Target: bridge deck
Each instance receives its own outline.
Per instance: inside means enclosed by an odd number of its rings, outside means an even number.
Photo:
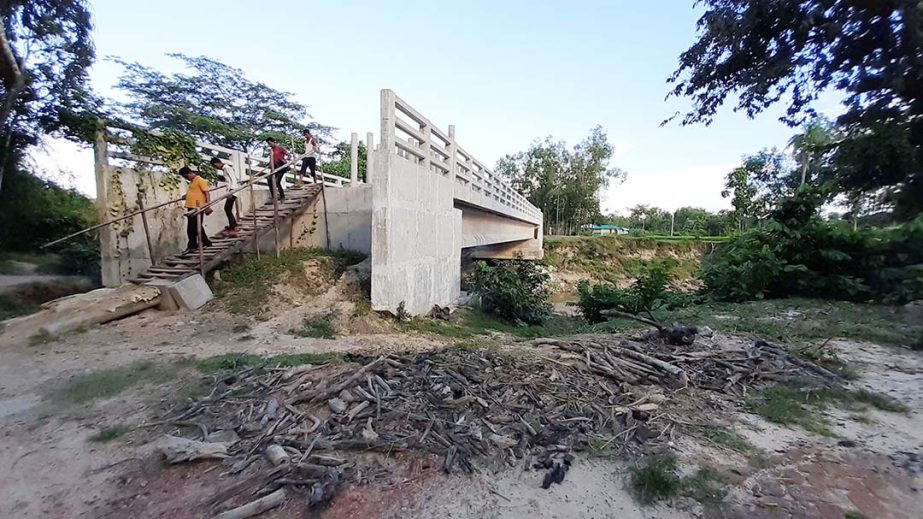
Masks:
[[[255,209],[255,220],[253,211],[239,218],[239,234],[233,238],[217,234],[211,237],[212,246],[203,248],[203,269],[206,273],[221,264],[254,240],[254,233],[257,240],[272,230],[274,213],[271,199]],[[134,283],[144,283],[155,279],[178,280],[199,272],[200,267],[198,250],[169,257],[129,280]],[[316,184],[307,184],[303,186],[293,186],[285,190],[285,201],[278,204],[278,217],[280,223],[297,216],[307,210],[314,202],[322,187]]]

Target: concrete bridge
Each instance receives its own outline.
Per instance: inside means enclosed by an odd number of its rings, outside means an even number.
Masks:
[[[395,311],[400,303],[411,315],[427,312],[436,304],[445,305],[456,300],[460,291],[461,249],[474,248],[474,255],[481,257],[510,258],[519,252],[526,258],[539,259],[542,255],[542,213],[457,143],[453,125],[445,133],[389,89],[381,91],[381,142],[373,156],[371,179],[373,190],[372,232],[372,309]]]
[[[238,250],[266,251],[274,247],[329,247],[355,250],[371,256],[372,306],[374,310],[396,312],[401,305],[411,314],[426,314],[434,305],[449,306],[459,298],[461,279],[461,260],[463,251],[476,258],[542,258],[542,213],[456,142],[453,125],[443,131],[389,89],[381,91],[381,129],[379,146],[375,147],[372,133],[367,136],[369,155],[365,183],[358,182],[357,135],[353,134],[351,180],[324,174],[325,196],[312,200],[308,211],[298,211],[281,223],[271,239],[264,237]],[[103,220],[178,198],[185,188],[168,169],[153,159],[132,155],[127,139],[106,132],[97,139],[96,163],[99,211]],[[116,287],[183,248],[184,224],[180,207],[167,206],[147,214],[147,222],[125,220],[100,232],[104,285]],[[218,156],[248,175],[265,168],[266,158],[199,142],[202,156]],[[242,215],[249,206],[254,210],[269,197],[265,186],[256,186],[238,195]],[[205,218],[205,229],[221,229],[225,222],[220,210]],[[284,180],[290,185],[295,179],[292,174]],[[220,185],[213,196],[223,196]]]

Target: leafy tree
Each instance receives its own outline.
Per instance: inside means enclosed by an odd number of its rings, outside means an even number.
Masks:
[[[335,145],[333,149],[318,168],[325,173],[342,177],[347,179],[351,177],[350,167],[351,159],[351,143],[343,141]],[[359,142],[358,147],[358,172],[359,180],[365,182],[366,178],[367,150],[364,143]]]
[[[824,221],[816,214],[827,193],[805,185],[795,196],[781,199],[764,224],[737,237],[722,247],[704,265],[700,274],[709,292],[722,299],[737,301],[755,299],[799,296],[860,301],[876,299],[892,302],[903,302],[923,297],[923,216],[896,228],[855,230],[843,221]]]
[[[798,184],[794,171],[790,168],[786,156],[775,149],[765,149],[753,155],[745,156],[741,165],[727,174],[725,188],[721,193],[723,197],[731,199],[734,210],[732,216],[739,231],[744,229],[752,222],[765,216],[778,200],[793,193]]]
[[[803,132],[795,135],[789,140],[789,144],[793,149],[793,153],[801,171],[801,186],[809,181],[809,172],[822,166],[823,156],[829,152],[836,140],[834,127],[830,121],[819,117],[807,123],[804,127]]]
[[[598,192],[612,181],[624,177],[624,172],[608,165],[614,150],[601,127],[595,127],[589,137],[569,150],[564,142],[555,141],[550,137],[540,142],[536,142],[526,151],[503,157],[497,164],[496,171],[508,177],[515,188],[543,211],[545,232],[549,234],[573,234],[600,217]]]
[[[309,128],[319,136],[329,135],[331,128],[311,121],[306,107],[295,100],[292,93],[279,91],[259,82],[248,79],[242,71],[206,57],[192,57],[182,54],[167,54],[183,62],[191,72],[167,75],[139,64],[117,60],[125,69],[116,86],[132,99],[121,107],[125,115],[154,129],[172,129],[215,144],[252,152],[268,137],[273,137],[285,145],[295,144],[296,152],[303,146],[302,129]]]
[[[845,93],[846,114],[837,119],[844,137],[834,151],[841,166],[856,156],[855,148],[868,148],[869,141],[887,141],[900,156],[887,158],[887,167],[872,168],[866,159],[861,167],[848,168],[836,178],[840,192],[882,191],[906,218],[923,210],[923,180],[919,157],[923,151],[923,29],[923,11],[918,0],[700,0],[707,10],[698,22],[698,41],[680,56],[678,68],[668,80],[675,85],[670,95],[692,98],[693,108],[684,114],[677,114],[682,124],[709,123],[728,98],[736,99],[735,110],[743,110],[751,117],[784,99],[788,104],[784,120],[793,125],[815,116],[812,104],[824,90],[835,89]]]
[[[658,207],[653,207],[640,204],[629,209],[629,227],[634,231],[648,232],[662,234],[668,234],[670,229],[672,214],[667,211]]]
[[[19,174],[24,149],[29,145],[34,144],[46,133],[74,139],[87,139],[92,133],[93,114],[98,108],[98,101],[91,93],[88,86],[88,69],[96,56],[90,34],[92,27],[90,13],[84,0],[10,0],[0,3],[0,13],[4,30],[0,55],[0,67],[2,103],[0,121],[0,189],[5,171]]]

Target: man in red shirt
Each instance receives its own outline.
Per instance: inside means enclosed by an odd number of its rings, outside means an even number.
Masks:
[[[271,150],[271,157],[272,169],[277,171],[268,178],[268,180],[272,196],[277,197],[280,201],[284,201],[284,194],[282,186],[282,177],[291,170],[287,167],[283,167],[286,163],[290,154],[285,148],[278,144],[274,138],[270,137],[265,139]],[[277,195],[276,188],[279,190]]]

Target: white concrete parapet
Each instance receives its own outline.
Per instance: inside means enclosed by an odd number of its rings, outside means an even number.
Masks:
[[[454,126],[449,126],[447,134],[443,132],[430,121],[393,92],[387,89],[382,91],[382,134],[380,151],[393,152],[420,165],[425,170],[436,174],[452,175],[455,180],[455,198],[459,201],[507,216],[536,224],[542,224],[542,213],[523,196],[512,188],[505,179],[493,172],[456,143]]]

